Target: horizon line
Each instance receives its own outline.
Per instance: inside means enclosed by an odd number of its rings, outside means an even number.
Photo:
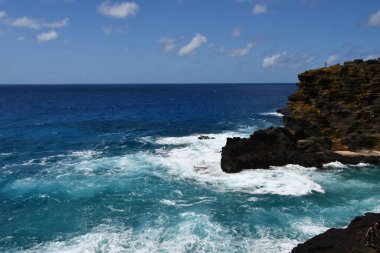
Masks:
[[[6,83],[0,84],[0,86],[14,86],[12,85],[19,86],[35,86],[52,85],[50,86],[58,85],[56,86],[63,85],[210,85],[214,84],[221,85],[228,84],[226,85],[232,84],[230,85],[237,84],[297,84],[297,82],[224,82],[226,83],[220,82],[209,82],[185,83],[173,82],[167,83],[163,83],[159,82],[161,83],[12,83],[8,84]]]

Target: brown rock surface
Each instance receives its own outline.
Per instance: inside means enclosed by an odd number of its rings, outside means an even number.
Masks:
[[[222,150],[221,168],[226,172],[238,172],[243,169],[266,168],[270,166],[279,166],[294,163],[306,166],[312,166],[321,167],[324,162],[340,161],[344,163],[357,163],[361,162],[380,163],[380,157],[377,152],[367,152],[363,156],[363,150],[370,151],[380,151],[380,61],[376,60],[364,61],[356,60],[351,62],[347,62],[343,65],[335,65],[330,67],[307,71],[299,75],[299,90],[294,94],[290,96],[286,108],[279,110],[284,116],[284,128],[272,128],[258,131],[249,138],[229,138],[226,145]],[[335,151],[350,151],[357,152],[357,156],[350,156]]]
[[[380,62],[376,61],[369,61],[365,62],[358,61],[348,62],[343,65],[337,65],[327,68],[307,71],[299,75],[299,91],[289,97],[289,101],[285,109],[281,111],[284,115],[284,126],[300,139],[310,140],[309,144],[302,147],[306,150],[314,151],[335,150],[353,150],[353,151],[365,149],[376,150],[380,150]]]

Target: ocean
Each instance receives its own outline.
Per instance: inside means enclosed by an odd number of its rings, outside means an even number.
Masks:
[[[298,90],[295,84],[158,84],[154,85],[4,85],[0,86],[0,252],[288,252],[299,243],[332,227],[344,227],[354,217],[369,211],[380,211],[380,167],[363,164],[348,167],[337,162],[326,165],[327,171],[293,165],[274,167],[269,170],[247,170],[237,174],[224,174],[220,168],[221,149],[225,144],[226,138],[235,136],[246,137],[258,129],[282,125],[282,117],[275,110],[286,106],[287,96]],[[198,140],[200,135],[207,135],[216,139]]]

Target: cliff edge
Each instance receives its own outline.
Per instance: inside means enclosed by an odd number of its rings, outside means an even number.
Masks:
[[[228,138],[226,145],[222,150],[221,166],[224,171],[230,173],[238,172],[244,169],[267,168],[271,166],[280,166],[288,164],[296,164],[321,168],[324,163],[339,161],[346,164],[356,164],[361,162],[376,164],[380,164],[380,59],[364,61],[360,60],[346,62],[342,65],[335,65],[330,67],[307,71],[299,75],[298,91],[289,97],[287,105],[284,109],[277,110],[283,114],[284,127],[271,128],[257,131],[248,138]]]

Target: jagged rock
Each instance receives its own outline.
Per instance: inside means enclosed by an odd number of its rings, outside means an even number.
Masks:
[[[366,213],[365,216],[356,217],[348,226],[347,228],[341,229],[332,228],[321,234],[316,236],[305,242],[299,245],[292,250],[292,253],[308,253],[312,252],[319,253],[343,253],[341,252],[350,253],[371,253],[380,252],[380,242],[379,237],[374,247],[367,247],[365,235],[369,227],[377,222],[380,222],[380,214],[372,213]]]
[[[205,140],[216,139],[213,137],[205,136],[201,135],[203,136],[199,136],[198,139],[201,140]]]
[[[285,128],[276,127],[278,128],[271,127],[271,128],[256,131],[255,133],[248,138],[228,138],[226,146],[222,148],[222,154],[221,165],[224,172],[231,173],[237,173],[244,169],[265,169],[271,166],[282,166],[288,164],[298,164],[307,167],[316,167],[322,169],[324,164],[336,161],[339,161],[345,164],[357,164],[361,162],[366,163],[379,163],[380,157],[360,155],[352,156],[343,156],[332,151],[318,152],[305,152],[299,147],[310,145],[306,142],[299,140]]]
[[[336,65],[331,67],[308,71],[299,75],[300,82],[298,91],[289,97],[289,101],[286,107],[282,112],[284,116],[284,126],[290,131],[301,138],[309,139],[313,139],[313,142],[318,143],[318,139],[329,140],[320,151],[324,151],[327,148],[333,150],[352,150],[371,149],[380,150],[380,62],[376,60],[363,62],[362,60],[356,60],[353,62],[346,62],[344,66]]]
[[[226,145],[222,150],[221,168],[226,172],[238,172],[243,169],[266,168],[270,166],[279,166],[291,163],[296,163],[301,165],[321,167],[322,163],[334,161],[339,161],[345,163],[356,163],[361,162],[380,163],[380,156],[375,152],[373,156],[363,155],[358,155],[354,157],[349,157],[335,153],[334,151],[354,151],[359,153],[364,150],[380,151],[380,60],[374,60],[368,61],[356,60],[351,62],[347,62],[343,65],[335,65],[330,67],[307,71],[299,75],[299,90],[288,98],[288,103],[286,108],[277,111],[284,115],[284,128],[273,128],[258,131],[249,138],[229,138]]]

